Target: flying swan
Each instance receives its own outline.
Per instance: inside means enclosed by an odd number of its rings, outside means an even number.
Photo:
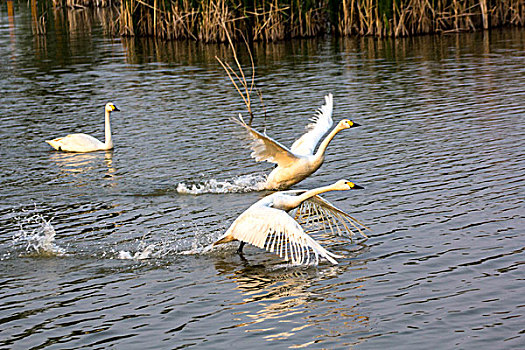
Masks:
[[[59,151],[83,153],[101,150],[109,150],[113,148],[110,123],[110,116],[111,112],[120,110],[111,102],[105,105],[105,141],[104,143],[89,135],[81,133],[71,134],[64,137],[56,138],[52,140],[45,140],[50,146]]]
[[[333,264],[337,264],[336,258],[341,257],[326,250],[305,232],[304,227],[309,230],[324,229],[334,234],[341,235],[348,234],[351,238],[355,235],[350,226],[366,238],[359,226],[366,227],[350,215],[337,208],[318,195],[325,192],[339,190],[362,189],[362,187],[346,180],[340,180],[331,185],[310,190],[293,190],[277,192],[263,198],[251,206],[234,221],[229,228],[212,246],[234,241],[241,241],[238,252],[242,253],[243,246],[247,243],[274,253],[295,265],[303,265],[318,264],[320,256]]]
[[[251,156],[257,161],[265,161],[276,163],[277,167],[269,174],[264,185],[264,189],[271,190],[281,190],[286,189],[303,180],[317,170],[322,165],[327,146],[339,131],[361,125],[348,119],[341,120],[336,126],[325,138],[321,143],[316,153],[314,151],[316,146],[324,134],[330,129],[333,124],[332,116],[333,104],[333,97],[331,93],[325,96],[325,103],[314,117],[310,119],[311,123],[306,126],[307,132],[293,143],[292,147],[289,149],[266,135],[257,131],[245,123],[240,113],[238,118],[232,118],[233,121],[245,128],[249,137],[252,142],[250,147],[252,150]]]

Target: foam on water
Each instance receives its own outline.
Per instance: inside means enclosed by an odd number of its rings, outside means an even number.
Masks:
[[[140,240],[136,249],[134,250],[127,250],[113,251],[113,254],[116,254],[116,259],[129,260],[134,260],[157,259],[165,257],[169,255],[194,255],[205,254],[212,249],[211,243],[215,240],[206,231],[196,228],[194,236],[184,239],[176,238],[174,241],[166,240],[160,242],[146,243],[143,238]]]
[[[171,243],[167,241],[164,241],[149,243],[145,241],[145,237],[142,237],[139,241],[137,238],[137,248],[133,251],[125,250],[121,250],[117,252],[113,251],[117,256],[115,258],[125,260],[135,260],[156,259],[164,257],[172,253],[174,249],[171,247]]]
[[[19,219],[19,231],[13,237],[13,244],[15,245],[20,244],[25,246],[26,252],[47,255],[56,255],[60,256],[65,254],[65,249],[58,246],[55,242],[56,233],[51,223],[51,220],[46,220],[41,214],[36,214],[24,219]]]
[[[195,226],[195,232],[194,236],[182,241],[177,242],[177,253],[183,255],[192,255],[205,254],[209,252],[212,248],[212,243],[218,238],[211,235],[208,231]]]
[[[249,175],[244,175],[228,180],[224,180],[222,181],[214,179],[210,179],[201,184],[193,184],[179,183],[177,186],[177,192],[183,194],[192,194],[194,195],[212,193],[220,194],[225,193],[236,193],[245,192],[260,191],[264,189],[264,185],[266,178],[264,175],[258,174],[253,174]]]
[[[129,260],[134,260],[157,259],[165,257],[170,254],[175,255],[179,254],[182,255],[193,255],[204,254],[210,251],[212,247],[211,244],[204,245],[196,238],[191,240],[191,242],[180,242],[182,241],[170,242],[166,241],[147,245],[140,244],[135,251],[123,250],[118,251],[116,259]]]
[[[152,254],[155,250],[156,246],[155,244],[150,244],[142,250],[137,250],[133,255],[128,251],[123,250],[119,251],[118,255],[118,259],[140,260],[146,259],[154,257]]]

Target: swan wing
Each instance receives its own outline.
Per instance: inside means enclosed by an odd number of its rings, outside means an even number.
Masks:
[[[355,236],[354,230],[360,233],[363,237],[368,238],[363,232],[363,229],[370,229],[352,216],[336,207],[328,201],[318,195],[316,195],[305,201],[296,209],[293,215],[296,221],[305,227],[314,230],[323,229],[340,236],[347,235],[351,237]]]
[[[252,141],[250,147],[253,151],[251,155],[256,161],[266,161],[278,164],[280,166],[286,167],[299,159],[286,147],[266,135],[259,132],[245,123],[240,113],[239,115],[239,119],[235,118],[231,118],[231,120],[245,129],[250,140]]]
[[[103,149],[104,144],[95,138],[86,134],[78,133],[76,134],[70,134],[64,137],[58,138],[51,140],[45,141],[49,144],[54,148],[58,150],[69,152],[88,152]]]
[[[333,124],[332,116],[333,106],[333,96],[330,92],[325,98],[325,103],[318,111],[315,116],[310,119],[311,123],[307,125],[306,129],[308,130],[305,134],[295,141],[290,150],[295,154],[302,155],[312,155],[317,144],[324,134],[330,129]]]
[[[290,216],[286,212],[274,208],[263,206],[253,206],[237,218],[225,234],[237,240],[245,242],[266,250],[275,253],[285,260],[290,261],[294,264],[317,264],[319,261],[319,257],[324,258],[334,264],[338,264],[334,258],[340,257],[325,249],[311,237],[305,233],[301,226]]]

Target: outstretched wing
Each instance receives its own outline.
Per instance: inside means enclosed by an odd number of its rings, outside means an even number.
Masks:
[[[305,232],[297,222],[285,212],[274,208],[257,206],[258,207],[252,207],[239,216],[224,235],[253,245],[271,252],[275,253],[285,260],[290,261],[294,264],[318,264],[320,257],[324,258],[334,264],[338,264],[334,258],[340,257],[325,249]]]
[[[294,216],[298,223],[308,229],[316,230],[320,229],[327,230],[334,234],[341,236],[348,234],[351,237],[355,236],[355,231],[359,232],[363,237],[368,238],[363,232],[362,229],[370,229],[350,215],[339,209],[329,202],[321,197],[317,195],[303,202],[296,210]]]
[[[311,123],[307,125],[306,129],[308,130],[305,134],[295,141],[290,150],[295,154],[302,155],[309,155],[313,154],[315,147],[323,135],[330,129],[333,124],[332,116],[333,104],[333,97],[331,93],[325,96],[325,104],[320,108],[315,116],[310,119]]]
[[[287,148],[266,135],[259,132],[245,123],[240,113],[239,115],[239,119],[235,118],[231,118],[232,121],[245,128],[249,137],[252,142],[250,147],[253,151],[251,155],[256,161],[266,161],[278,164],[280,166],[286,167],[299,159]]]

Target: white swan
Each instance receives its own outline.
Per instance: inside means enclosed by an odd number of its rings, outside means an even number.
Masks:
[[[319,256],[336,265],[338,256],[329,252],[320,245],[304,231],[301,225],[314,229],[327,229],[335,234],[342,235],[346,232],[351,238],[354,234],[350,227],[354,228],[366,238],[359,226],[366,227],[354,218],[337,208],[318,195],[328,191],[340,190],[361,189],[362,187],[346,180],[340,180],[331,185],[310,190],[294,190],[277,192],[265,197],[251,206],[238,217],[224,234],[215,242],[212,246],[237,240],[241,242],[238,252],[242,253],[243,245],[247,243],[277,254],[282,258],[295,264],[318,264]]]
[[[58,138],[51,140],[46,140],[47,143],[56,150],[68,152],[75,152],[82,153],[103,150],[108,150],[113,148],[113,144],[112,139],[110,123],[110,116],[111,112],[120,110],[112,103],[107,103],[105,106],[105,141],[104,143],[89,135],[80,133],[74,134],[70,134],[64,137]]]
[[[341,120],[337,125],[326,137],[321,143],[316,153],[314,153],[315,147],[323,135],[329,130],[333,123],[332,119],[333,101],[332,94],[328,94],[325,98],[325,104],[321,107],[316,116],[311,119],[312,123],[307,125],[307,132],[293,143],[292,147],[289,149],[266,135],[257,131],[245,123],[241,115],[239,113],[239,119],[232,118],[233,121],[244,127],[252,141],[251,146],[252,152],[251,156],[257,161],[265,161],[276,163],[277,167],[269,174],[264,185],[264,189],[285,189],[303,180],[317,170],[322,164],[324,160],[324,155],[327,147],[330,142],[335,136],[341,130],[359,126],[359,124],[347,119]]]

